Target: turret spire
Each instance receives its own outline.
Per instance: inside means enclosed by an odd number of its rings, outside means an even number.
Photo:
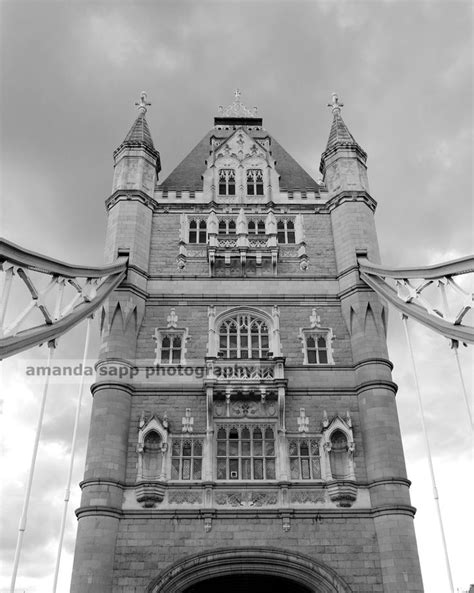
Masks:
[[[125,145],[138,145],[143,146],[156,152],[149,128],[145,115],[147,111],[147,108],[152,104],[147,99],[147,93],[143,90],[140,96],[140,101],[136,101],[135,104],[138,110],[138,116],[130,129],[124,141],[116,151],[116,152]]]
[[[368,184],[366,168],[367,155],[351,134],[342,117],[341,110],[344,104],[340,100],[338,94],[334,92],[332,96],[332,102],[327,104],[331,108],[333,119],[326,148],[321,157],[320,170],[322,174],[330,195],[343,191],[368,191]]]
[[[152,104],[147,100],[147,94],[144,90],[140,96],[140,100],[134,103],[138,110],[138,115],[122,143],[113,153],[115,164],[113,191],[128,189],[139,189],[152,195],[161,168],[160,155],[154,145],[145,115],[148,107]]]
[[[353,144],[357,144],[354,138],[348,129],[341,115],[341,108],[345,105],[340,102],[338,94],[334,92],[332,95],[332,102],[327,105],[332,108],[333,120],[326,148],[327,151],[338,143]]]

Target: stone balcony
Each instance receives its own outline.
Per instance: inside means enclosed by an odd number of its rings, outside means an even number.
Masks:
[[[255,266],[260,267],[268,263],[276,276],[277,270],[279,248],[275,236],[259,235],[243,235],[239,234],[213,235],[209,236],[208,250],[207,248],[210,275],[214,275],[215,270],[217,265],[223,265],[228,267],[239,266],[244,275],[248,263],[253,262]]]
[[[284,357],[274,357],[270,359],[228,359],[210,358],[206,359],[207,372],[204,381],[206,387],[212,388],[214,399],[225,399],[229,401],[231,397],[252,401],[259,401],[263,402],[278,399],[278,388],[284,388],[287,382],[284,375]]]

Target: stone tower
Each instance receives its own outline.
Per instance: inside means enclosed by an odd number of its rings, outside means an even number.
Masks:
[[[143,94],[137,120],[116,153],[112,195],[108,199],[107,259],[112,262],[119,254],[129,254],[128,276],[101,312],[102,346],[93,393],[93,408],[81,505],[71,591],[75,593],[200,593],[224,589],[231,591],[342,593],[402,593],[423,591],[395,399],[396,390],[386,349],[386,305],[358,278],[357,253],[366,253],[372,262],[379,259],[373,215],[377,204],[369,193],[365,154],[345,125],[337,96],[333,96],[333,120],[327,146],[321,158],[322,184],[315,182],[265,129],[257,112],[244,106],[237,90],[234,102],[216,115],[212,129],[159,186],[160,156],[153,143],[145,116],[148,104]]]

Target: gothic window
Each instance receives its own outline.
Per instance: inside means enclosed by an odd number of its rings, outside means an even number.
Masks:
[[[289,220],[280,220],[277,224],[277,235],[278,243],[283,244],[295,244],[295,226],[293,221]]]
[[[275,436],[273,427],[256,425],[231,425],[220,427],[217,432],[217,480],[254,480],[275,479],[276,475],[275,464],[276,460],[275,447]]]
[[[228,196],[235,196],[235,170],[231,169],[219,169],[219,195]]]
[[[247,359],[256,358],[264,358],[268,356],[269,348],[269,332],[267,324],[264,320],[256,318],[248,314],[240,314],[234,317],[224,320],[221,324],[219,330],[219,350],[225,358],[243,358]]]
[[[247,195],[251,196],[256,195],[264,195],[263,178],[263,173],[261,169],[247,169]]]
[[[218,234],[220,235],[235,234],[236,232],[236,224],[234,220],[225,220],[223,219],[219,221]]]
[[[173,439],[172,448],[171,471],[171,479],[176,480],[198,480],[202,479],[202,455],[203,451],[202,440],[193,438],[184,438],[180,439]]]
[[[248,224],[248,233],[251,234],[265,234],[265,224],[263,220],[257,221],[259,222],[251,220]]]
[[[289,449],[290,471],[291,479],[321,479],[321,472],[319,452],[319,443],[317,439],[295,439],[289,441]]]
[[[181,364],[182,360],[182,335],[176,334],[172,334],[168,335],[164,335],[162,339],[161,346],[161,364]]]
[[[146,434],[143,447],[142,474],[143,480],[154,480],[159,479],[162,471],[162,460],[161,437],[156,431],[152,430]]]
[[[194,244],[198,243],[203,244],[207,243],[207,239],[206,222],[203,220],[200,221],[192,220],[189,226],[189,244],[194,243]]]
[[[328,364],[328,352],[327,337],[322,335],[315,335],[311,334],[306,336],[306,344],[307,364]]]
[[[348,477],[350,473],[348,453],[348,443],[347,438],[341,430],[335,430],[330,437],[331,448],[329,453],[331,473],[334,479],[343,479]]]

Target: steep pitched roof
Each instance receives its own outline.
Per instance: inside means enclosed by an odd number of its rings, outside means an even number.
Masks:
[[[145,115],[142,111],[138,116],[127,135],[123,143],[134,143],[144,145],[154,150],[154,146],[153,142],[147,121],[146,120]]]
[[[205,162],[208,158],[211,150],[210,141],[211,136],[221,136],[225,138],[229,137],[234,131],[222,134],[222,130],[212,129],[204,137],[159,186],[159,190],[170,191],[182,190],[191,191],[202,191],[203,187],[202,176],[206,168]],[[280,176],[280,188],[284,190],[297,190],[318,191],[319,187],[317,183],[274,138],[271,137],[270,149],[272,156],[276,163],[276,169]],[[246,132],[255,139],[268,137],[268,133],[264,130],[253,130]]]
[[[326,149],[333,147],[337,143],[346,143],[357,144],[354,138],[348,129],[340,113],[337,109],[334,113],[333,120],[327,144]]]

